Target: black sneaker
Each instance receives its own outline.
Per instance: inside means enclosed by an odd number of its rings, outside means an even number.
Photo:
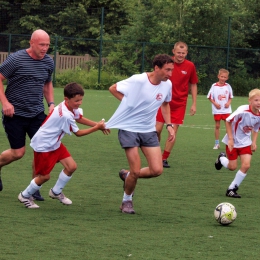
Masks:
[[[40,201],[44,201],[44,199],[41,195],[39,190],[35,192],[32,196],[35,200]]]
[[[221,152],[218,157],[215,163],[215,167],[218,171],[219,170],[222,168],[222,163],[221,165],[220,158],[222,157],[226,157],[226,154],[223,152]]]
[[[241,198],[241,196],[236,192],[238,189],[237,185],[234,186],[236,187],[232,189],[228,189],[226,192],[226,196],[229,197],[237,198]]]
[[[1,170],[0,173],[0,191],[4,190],[3,189],[3,185],[1,177]]]
[[[163,163],[163,167],[166,168],[170,168],[170,166],[167,161],[168,160],[164,160],[162,161]]]

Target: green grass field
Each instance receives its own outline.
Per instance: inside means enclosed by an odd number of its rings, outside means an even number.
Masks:
[[[20,259],[40,260],[57,259],[89,259],[93,260],[106,259],[118,260],[125,259],[139,260],[190,259],[259,259],[260,252],[259,241],[260,234],[259,207],[260,192],[259,179],[259,150],[254,154],[248,175],[240,187],[241,199],[225,198],[225,191],[236,174],[223,168],[219,172],[214,169],[214,162],[219,152],[225,149],[223,143],[219,151],[213,150],[214,140],[214,121],[211,112],[211,105],[205,96],[198,96],[197,113],[193,118],[187,114],[183,125],[179,130],[175,147],[169,161],[171,168],[165,169],[163,175],[157,178],[139,180],[135,192],[134,201],[135,215],[122,214],[119,209],[123,195],[122,182],[118,176],[118,171],[127,165],[125,155],[117,140],[117,130],[113,129],[110,135],[106,136],[99,132],[83,137],[66,136],[63,141],[79,165],[71,180],[63,191],[74,203],[70,206],[64,206],[56,200],[48,199],[48,191],[54,184],[62,168],[59,163],[54,167],[51,180],[43,185],[41,192],[45,198],[45,202],[37,202],[41,209],[33,210],[27,209],[17,201],[18,193],[28,185],[31,179],[31,164],[33,154],[28,142],[26,155],[22,159],[3,168],[2,173],[4,189],[0,194],[1,212],[0,216],[1,226],[0,238],[1,242],[0,260]],[[109,119],[119,103],[108,91],[94,91],[86,90],[82,107],[86,117],[94,120]],[[213,212],[216,205],[226,201],[236,206],[238,215],[236,221],[229,226],[221,226],[214,219]],[[232,103],[233,110],[238,106],[247,103],[247,97],[235,97]],[[2,126],[0,129],[1,151],[9,147]],[[62,89],[55,89],[56,104],[63,100]],[[221,123],[221,140],[225,133],[224,124]],[[166,137],[166,130],[164,130],[162,144]],[[143,166],[147,165],[143,158]]]

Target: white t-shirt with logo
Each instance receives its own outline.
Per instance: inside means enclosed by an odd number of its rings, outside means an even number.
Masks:
[[[234,140],[234,148],[239,148],[249,146],[252,144],[251,135],[251,131],[253,130],[258,133],[260,126],[260,115],[257,115],[252,112],[249,105],[242,105],[235,111],[225,120],[228,122],[232,122],[232,132]],[[222,142],[228,145],[228,138],[227,133],[223,138]]]
[[[121,92],[124,96],[119,106],[115,112],[106,124],[106,128],[117,128],[123,130],[142,133],[155,131],[156,117],[157,112],[159,107],[161,106],[163,102],[170,102],[172,97],[171,91],[172,87],[172,84],[170,80],[162,81],[159,85],[155,85],[150,82],[147,73],[143,73],[134,75],[127,79],[121,81],[117,83],[117,91]]]
[[[225,108],[225,104],[227,103],[230,98],[233,98],[233,92],[231,86],[227,83],[226,83],[223,85],[222,86],[217,83],[214,83],[211,87],[206,98],[214,100],[217,103],[221,105],[221,108],[219,109],[216,108],[214,104],[212,104],[212,114],[229,114],[232,112],[231,105],[227,108]]]
[[[74,109],[72,113],[67,107],[64,101],[57,106],[56,106],[52,112],[48,116],[31,140],[30,146],[37,152],[47,152],[57,150],[60,146],[61,140],[65,134],[71,135],[71,131],[76,133],[79,129],[76,123],[75,119],[80,119],[83,114],[82,108]]]

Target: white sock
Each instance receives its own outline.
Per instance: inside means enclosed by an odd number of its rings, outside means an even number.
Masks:
[[[230,184],[229,189],[233,189],[235,188],[235,184],[238,188],[239,186],[242,182],[246,176],[246,173],[244,173],[239,170],[236,174],[234,179],[232,183]]]
[[[123,202],[126,201],[132,201],[132,193],[131,195],[127,195],[124,191]]]
[[[228,158],[227,158],[223,156],[221,157],[219,158],[221,159],[219,159],[222,165],[226,168],[228,168],[228,164],[229,162]]]
[[[67,176],[63,171],[63,169],[60,173],[59,177],[55,185],[52,189],[52,190],[56,195],[60,194],[67,183],[71,178],[73,176]]]
[[[23,191],[22,192],[23,197],[28,198],[30,198],[32,195],[33,194],[41,188],[43,186],[39,186],[35,183],[34,178],[30,183],[28,187]]]

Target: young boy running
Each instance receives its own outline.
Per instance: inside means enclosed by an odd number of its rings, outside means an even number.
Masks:
[[[229,71],[225,69],[220,69],[218,75],[218,77],[219,81],[213,84],[210,89],[208,93],[207,97],[212,104],[212,114],[214,115],[215,125],[215,144],[213,148],[214,149],[219,149],[220,147],[219,141],[220,129],[220,121],[224,119],[224,123],[226,119],[232,112],[231,107],[231,101],[233,97],[233,92],[231,87],[227,82],[226,84],[227,79],[228,81]]]
[[[215,163],[215,169],[220,170],[223,166],[226,168],[233,171],[237,168],[237,159],[239,155],[241,162],[241,167],[237,172],[234,179],[228,188],[226,192],[226,196],[236,198],[242,198],[237,192],[238,188],[246,176],[249,169],[252,155],[252,151],[255,151],[257,147],[256,144],[258,133],[260,126],[260,89],[254,89],[249,92],[249,105],[245,105],[241,106],[226,119],[226,127],[227,133],[224,137],[222,141],[226,144],[226,153],[220,153]],[[251,131],[252,133],[252,141],[251,138]]]
[[[107,134],[111,131],[105,129],[105,125],[103,120],[97,123],[82,116],[82,111],[79,107],[82,103],[84,92],[83,88],[76,83],[70,83],[64,87],[64,101],[54,108],[54,109],[48,116],[32,139],[30,144],[34,151],[34,158],[35,168],[37,176],[32,180],[27,188],[18,195],[18,200],[28,208],[39,208],[39,206],[34,203],[32,195],[41,188],[42,184],[46,182],[50,179],[50,173],[57,162],[60,162],[64,168],[60,173],[59,177],[54,187],[50,189],[49,196],[53,199],[57,199],[62,203],[68,205],[72,204],[72,201],[63,194],[62,190],[70,179],[77,166],[67,149],[61,142],[61,140],[65,134],[71,135],[71,131],[78,137],[90,134],[98,130],[103,130],[103,134]],[[75,122],[89,126],[91,126],[91,128],[80,130]]]

